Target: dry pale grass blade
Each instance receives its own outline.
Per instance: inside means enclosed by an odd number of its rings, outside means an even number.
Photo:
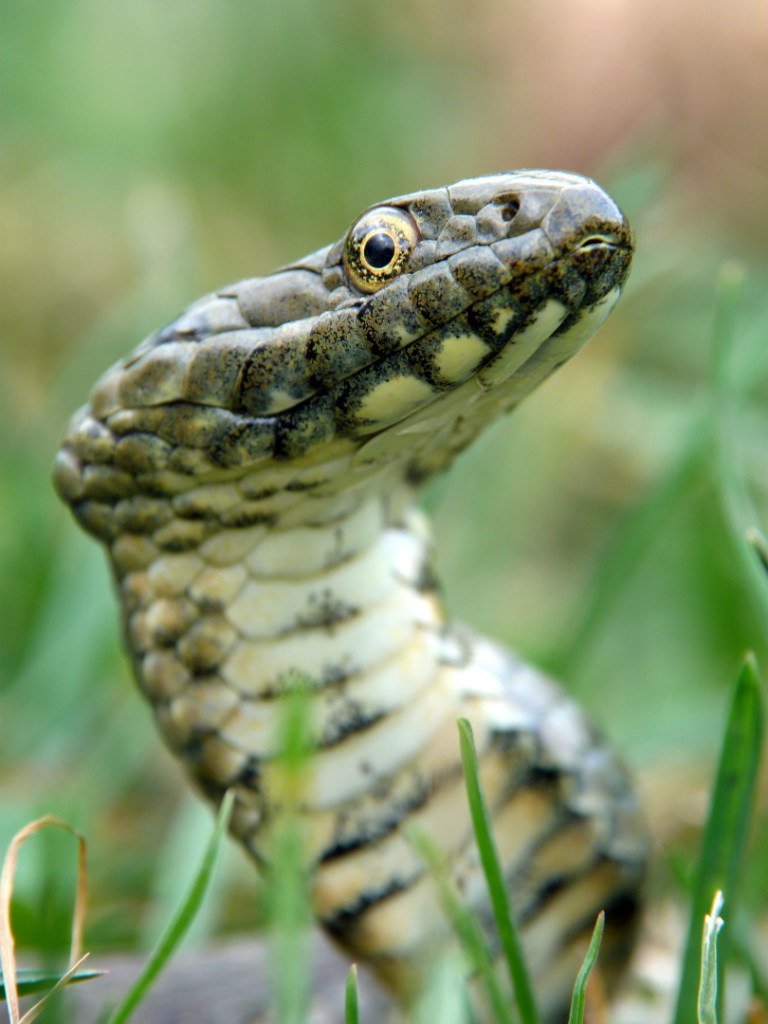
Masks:
[[[88,958],[90,954],[86,952],[73,964],[68,969],[56,982],[43,997],[28,1010],[20,1020],[19,1024],[31,1024],[38,1017],[54,994],[69,983],[74,977],[80,968]]]
[[[38,1015],[47,999],[73,976],[85,959],[81,954],[88,885],[87,860],[87,843],[81,833],[62,820],[50,815],[33,821],[16,833],[8,847],[0,874],[0,964],[3,976],[10,1024],[29,1024]],[[69,965],[67,972],[47,995],[22,1017],[20,1011],[17,983],[15,945],[11,921],[11,904],[13,892],[13,883],[20,849],[30,837],[48,827],[62,828],[74,836],[78,844],[77,875],[71,934]]]

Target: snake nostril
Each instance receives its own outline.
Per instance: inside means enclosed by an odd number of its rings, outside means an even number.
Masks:
[[[521,204],[519,197],[515,195],[504,196],[501,211],[502,219],[507,222],[511,222],[519,212]]]

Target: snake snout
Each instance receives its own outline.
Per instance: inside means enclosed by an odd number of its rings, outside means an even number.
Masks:
[[[632,252],[634,247],[631,230],[623,213],[610,197],[595,183],[589,179],[584,179],[577,185],[566,187],[560,193],[543,220],[542,227],[553,246],[559,250],[580,251],[610,246]]]

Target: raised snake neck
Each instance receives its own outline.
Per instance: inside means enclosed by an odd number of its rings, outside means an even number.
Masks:
[[[552,1020],[563,1009],[598,909],[608,911],[603,965],[620,964],[628,951],[647,846],[626,775],[598,733],[554,684],[489,642],[445,620],[431,571],[428,526],[413,504],[418,484],[450,463],[486,424],[514,406],[583,344],[612,309],[625,279],[633,250],[630,229],[618,208],[592,181],[560,172],[519,172],[470,180],[393,199],[364,213],[338,243],[265,277],[242,281],[203,298],[104,375],[72,422],[54,468],[56,487],[83,527],[106,545],[115,573],[128,646],[140,686],[153,705],[163,737],[214,802],[230,787],[237,794],[231,831],[261,861],[275,815],[273,772],[282,694],[297,672],[314,680],[312,708],[316,749],[304,812],[315,871],[312,900],[320,922],[352,955],[367,962],[402,996],[413,993],[446,929],[432,881],[405,832],[416,824],[444,851],[460,891],[486,921],[487,902],[463,793],[455,721],[462,714],[472,721],[496,837],[542,1010]]]

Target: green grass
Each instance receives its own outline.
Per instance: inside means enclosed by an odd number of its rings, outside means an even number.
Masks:
[[[281,756],[278,760],[278,774],[274,779],[275,799],[284,806],[280,824],[276,827],[267,854],[268,866],[263,889],[267,920],[271,938],[273,1002],[279,1024],[301,1024],[306,1020],[310,1000],[308,934],[311,923],[309,890],[310,884],[310,866],[307,862],[305,829],[301,821],[300,808],[310,766],[310,691],[306,681],[297,676],[291,691],[286,696],[282,723]]]
[[[17,993],[21,997],[42,993],[54,988],[60,981],[61,975],[57,973],[50,973],[42,971],[29,969],[23,969],[16,972]],[[103,977],[104,972],[100,970],[81,969],[74,972],[67,980],[67,984],[74,984]],[[6,1001],[6,986],[0,975],[0,1001]]]
[[[429,867],[437,887],[443,911],[453,930],[465,955],[468,974],[475,979],[483,993],[487,1007],[497,1024],[513,1024],[512,1002],[495,968],[493,954],[481,927],[469,908],[464,905],[452,886],[444,859],[429,838],[418,832],[411,832],[410,839]]]
[[[691,900],[689,936],[684,953],[674,1024],[696,1019],[699,1024],[715,1024],[720,1021],[730,945],[717,950],[723,887],[733,909],[737,904],[747,836],[751,824],[755,785],[761,761],[763,706],[753,657],[748,657],[735,686]],[[286,701],[280,774],[277,783],[286,807],[285,818],[274,838],[267,888],[269,895],[269,921],[275,961],[273,1001],[278,1024],[306,1024],[309,1018],[307,938],[311,923],[309,916],[309,875],[297,810],[312,761],[308,736],[309,707],[307,691],[296,688]],[[495,1024],[537,1024],[539,1018],[522,948],[510,908],[481,784],[471,725],[463,718],[458,723],[463,767],[471,818],[504,960],[512,984],[507,995],[484,931],[455,891],[444,859],[425,834],[412,833],[412,840],[432,870],[445,912],[467,957],[468,976],[480,981]],[[126,1024],[183,940],[208,891],[232,810],[233,794],[226,795],[199,868],[178,911],[168,925],[136,981],[119,1005],[104,1016],[105,1024]],[[600,912],[582,967],[575,979],[568,1024],[583,1024],[586,1004],[586,985],[598,957],[606,917]],[[351,966],[343,999],[346,1024],[360,1024],[357,972]],[[50,988],[58,979],[38,972],[22,972],[18,989],[20,995]],[[66,983],[89,980],[100,972],[76,971]]]
[[[702,841],[702,847],[695,875],[691,899],[692,908],[674,1023],[683,1024],[692,1019],[695,1008],[695,980],[699,974],[699,959],[701,923],[716,891],[723,891],[728,901],[729,913],[736,914],[742,894],[741,879],[744,871],[745,851],[753,816],[754,794],[761,761],[764,711],[754,659],[747,657],[735,688],[716,778],[712,792],[710,810]],[[724,965],[727,961],[727,946],[725,955],[721,952],[717,986],[722,1003]]]
[[[359,999],[356,964],[350,967],[345,990],[345,1024],[360,1024],[359,1007]]]
[[[438,565],[450,613],[552,670],[603,725],[664,815],[663,845],[653,873],[651,899],[681,903],[692,889],[700,847],[697,797],[711,776],[735,670],[747,649],[768,665],[765,546],[744,541],[768,521],[766,223],[736,171],[761,165],[729,143],[762,137],[747,96],[729,105],[727,152],[679,103],[678,65],[661,62],[646,114],[614,131],[601,102],[588,102],[594,120],[554,116],[578,97],[546,102],[547,80],[524,81],[520,55],[545,52],[553,69],[572,51],[572,41],[536,27],[536,9],[507,5],[433,19],[427,0],[408,5],[287,4],[202,0],[180,14],[171,4],[33,1],[0,5],[0,100],[4,113],[0,180],[0,339],[4,384],[0,419],[0,847],[25,823],[51,811],[89,836],[91,852],[90,948],[144,950],[181,897],[168,869],[178,849],[203,849],[210,825],[185,795],[128,675],[102,556],[72,524],[50,489],[49,466],[64,424],[100,372],[192,299],[226,281],[262,272],[335,239],[364,205],[400,191],[542,160],[595,175],[628,210],[639,246],[628,290],[599,337],[510,420],[492,429],[424,498],[435,519]],[[41,838],[19,869],[13,916],[20,953],[48,967],[65,961],[70,919],[71,868],[54,837]],[[744,959],[756,986],[765,992],[768,963],[743,920],[747,907],[761,919],[768,908],[768,828],[762,796],[735,906],[727,890],[722,950]],[[252,869],[225,849],[213,899],[195,921],[198,941],[259,927],[266,915],[254,902]],[[730,54],[724,37],[718,59],[729,99],[744,53]],[[602,60],[633,47],[606,22]],[[526,112],[541,99],[552,120],[543,126]]]
[[[479,766],[470,723],[465,719],[459,719],[459,727],[461,756],[473,829],[480,856],[495,921],[515,1000],[522,1024],[538,1024],[539,1018],[520,942],[510,908],[509,897],[492,832],[489,813],[482,791],[479,778]]]
[[[603,934],[605,921],[605,913],[601,911],[597,919],[592,937],[585,956],[583,964],[575,980],[568,1020],[568,1024],[583,1024],[586,1007],[586,990],[588,981],[592,971],[596,965]]]
[[[233,794],[229,793],[223,799],[214,829],[198,869],[183,901],[161,936],[155,948],[136,981],[119,1005],[105,1017],[105,1024],[125,1024],[142,1001],[153,983],[174,954],[187,933],[202,904],[204,898],[209,889],[220,851],[225,838],[234,800]]]
[[[720,915],[723,904],[722,893],[718,889],[713,899],[710,913],[705,915],[701,943],[699,985],[696,1008],[698,1024],[717,1024],[718,1016],[718,995],[721,990],[722,978],[722,971],[718,969],[717,944],[719,933],[724,923]]]

